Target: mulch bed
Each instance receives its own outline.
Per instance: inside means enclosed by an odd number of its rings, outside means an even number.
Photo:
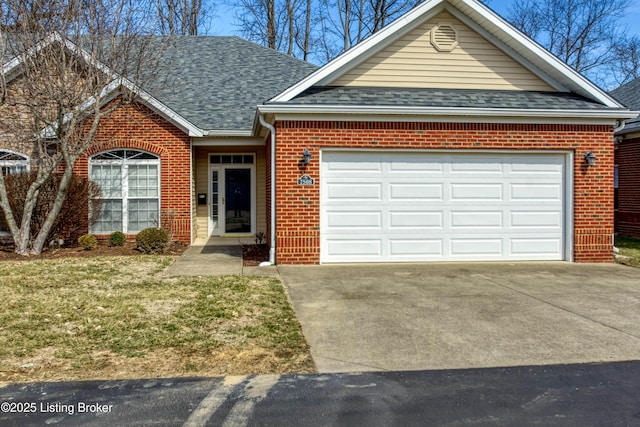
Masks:
[[[13,245],[4,245],[0,246],[0,260],[51,259],[57,259],[71,257],[121,256],[128,256],[139,255],[142,253],[135,249],[135,242],[126,242],[122,247],[111,247],[105,242],[101,241],[95,249],[89,250],[85,250],[78,246],[74,247],[46,248],[40,256],[33,255],[27,256],[20,255],[13,252]],[[243,247],[243,266],[258,266],[261,262],[268,261],[269,257],[269,245],[247,245]],[[163,254],[179,256],[186,250],[188,246],[178,242],[172,242]]]
[[[262,262],[269,260],[269,245],[244,245],[243,248],[243,266],[258,266]]]
[[[126,242],[122,247],[109,247],[107,242],[100,241],[96,248],[89,250],[85,250],[81,247],[72,247],[50,248],[45,249],[41,255],[35,255],[25,256],[17,254],[13,251],[13,245],[5,245],[0,248],[0,260],[48,259],[55,259],[71,257],[85,257],[108,256],[125,256],[140,255],[142,252],[135,250],[135,242]],[[169,246],[163,253],[165,255],[180,255],[186,250],[187,246],[178,242],[172,242]]]

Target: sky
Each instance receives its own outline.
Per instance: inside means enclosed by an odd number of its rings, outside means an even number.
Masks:
[[[637,35],[640,37],[640,0],[632,0],[631,5],[627,10],[627,14],[623,22],[628,27],[630,35]],[[485,3],[504,18],[507,14],[511,6],[519,0],[490,0]]]
[[[227,2],[217,2],[216,9],[216,17],[212,23],[212,30],[209,32],[213,35],[240,35],[238,30],[234,25],[234,12]],[[632,0],[631,6],[628,9],[627,14],[623,22],[627,26],[630,35],[636,35],[640,37],[640,0]],[[511,5],[519,0],[487,0],[486,4],[503,17],[507,15]]]

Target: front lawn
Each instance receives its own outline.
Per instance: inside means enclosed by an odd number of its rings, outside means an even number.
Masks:
[[[162,273],[173,260],[171,256],[128,256],[115,257],[73,258],[0,262],[0,381],[42,381],[189,376],[237,375],[267,373],[312,372],[314,367],[298,322],[280,282],[275,278],[229,276],[219,277],[163,277]]]
[[[618,235],[615,238],[615,246],[619,248],[619,256],[616,257],[617,262],[627,265],[640,268],[640,239]]]

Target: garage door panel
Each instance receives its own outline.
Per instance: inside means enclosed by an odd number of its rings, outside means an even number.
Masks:
[[[516,162],[510,162],[510,172],[515,175],[523,175],[541,177],[545,176],[554,177],[562,177],[564,168],[564,159],[557,156],[536,156],[528,159],[524,158]]]
[[[423,159],[410,158],[406,157],[398,159],[394,158],[394,162],[388,165],[388,170],[391,175],[409,174],[410,175],[420,174],[427,175],[441,174],[443,171],[443,166],[441,162],[435,160],[427,161]]]
[[[443,251],[444,243],[444,239],[389,239],[389,251],[390,257],[404,257],[408,256],[423,257],[439,258],[444,255]]]
[[[414,230],[421,229],[442,229],[444,224],[443,225],[444,213],[441,211],[409,211],[392,210],[388,211],[389,223],[388,230],[410,229]]]
[[[357,201],[362,200],[381,200],[382,196],[382,184],[328,184],[328,197],[333,200],[353,200]]]
[[[510,212],[510,223],[512,228],[525,228],[530,229],[553,228],[559,230],[562,228],[563,222],[562,214],[558,211],[543,211],[524,210],[520,211],[514,211]]]
[[[380,257],[382,254],[382,243],[381,239],[359,239],[355,240],[349,239],[336,239],[329,241],[327,247],[329,255],[335,257]]]
[[[383,262],[416,261],[563,260],[565,247],[564,176],[565,154],[520,153],[512,154],[379,152],[363,151],[323,153],[321,176],[321,262]]]
[[[428,201],[426,200],[435,201],[443,201],[443,184],[425,184],[393,183],[389,185],[389,196],[390,200],[405,200]]]
[[[494,175],[503,173],[504,164],[500,158],[490,157],[478,158],[478,156],[466,156],[456,156],[455,160],[450,163],[451,174],[454,176],[458,174],[468,174],[470,173],[482,175]]]
[[[328,226],[335,229],[340,229],[340,228],[353,230],[358,229],[376,230],[381,231],[382,229],[382,213],[378,211],[329,211],[327,213]]]
[[[452,183],[450,189],[451,201],[462,201],[467,202],[471,200],[482,200],[501,201],[503,198],[503,184],[478,184]]]
[[[551,201],[556,202],[561,200],[563,192],[562,185],[558,183],[553,184],[513,184],[510,186],[511,192],[511,200],[517,201],[517,200],[540,201]]]
[[[465,257],[465,258],[489,256],[503,256],[503,238],[480,238],[452,238],[450,241],[450,252],[452,257]]]
[[[486,211],[470,210],[468,211],[451,211],[450,213],[451,217],[450,228],[455,229],[480,228],[484,229],[489,228],[494,228],[501,229],[504,227],[503,218],[503,211]]]
[[[510,242],[511,253],[515,255],[525,255],[532,258],[541,257],[554,254],[561,250],[562,243],[560,239],[530,238],[522,238],[520,239],[511,239]]]

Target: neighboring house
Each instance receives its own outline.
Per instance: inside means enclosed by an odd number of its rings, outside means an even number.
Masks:
[[[173,71],[182,77],[171,89],[152,94],[143,107],[125,106],[102,125],[101,136],[108,146],[90,154],[77,168],[102,185],[106,200],[103,215],[91,231],[102,236],[117,229],[132,234],[160,218],[160,225],[172,228],[175,238],[189,244],[197,237],[267,234],[273,261],[284,264],[346,262],[564,260],[582,262],[608,262],[612,260],[613,208],[613,129],[622,121],[636,115],[507,23],[480,2],[473,0],[427,0],[398,20],[323,67],[317,68],[234,37],[185,37],[175,39],[184,60]],[[584,155],[595,153],[595,164],[590,166]],[[125,183],[112,178],[125,176],[125,169],[130,179]]]
[[[615,187],[616,196],[615,217],[615,231],[628,236],[640,237],[640,116],[626,121],[624,128],[616,132],[615,154],[614,158],[616,174]],[[640,110],[640,77],[614,90],[610,93],[623,104],[634,110]]]

